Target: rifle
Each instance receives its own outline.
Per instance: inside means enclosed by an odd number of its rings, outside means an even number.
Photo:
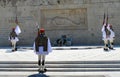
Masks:
[[[104,26],[105,22],[105,14],[104,12],[103,24]]]
[[[17,13],[17,6],[15,6],[16,14],[15,23],[18,25]]]
[[[36,25],[38,29],[38,37],[39,35],[39,26],[37,22],[36,21]]]
[[[108,11],[107,14],[106,23],[106,27],[108,24]]]
[[[18,25],[18,20],[16,15],[15,23]]]

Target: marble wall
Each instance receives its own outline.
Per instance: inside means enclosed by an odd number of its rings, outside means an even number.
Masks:
[[[59,38],[62,36],[60,35],[67,35],[71,36],[73,41],[73,45],[103,45],[102,36],[101,30],[102,26],[103,19],[104,13],[108,14],[109,19],[109,23],[112,24],[116,35],[115,41],[115,45],[119,45],[120,43],[119,41],[120,37],[120,14],[120,0],[0,0],[0,46],[8,46],[10,45],[10,41],[8,40],[9,34],[12,28],[16,26],[15,22],[16,16],[17,18],[19,23],[20,29],[21,27],[22,32],[19,36],[20,42],[19,40],[18,45],[23,46],[32,46],[35,38],[37,35],[37,28],[36,23],[38,23],[40,27],[41,27],[45,28],[46,32],[46,34],[50,39],[53,46],[54,41]]]

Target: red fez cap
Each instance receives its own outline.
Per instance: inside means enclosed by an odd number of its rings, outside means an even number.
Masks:
[[[40,33],[44,33],[45,31],[42,27],[40,30]]]
[[[110,23],[110,28],[112,28],[112,25]]]
[[[12,30],[15,30],[15,28],[12,28]]]

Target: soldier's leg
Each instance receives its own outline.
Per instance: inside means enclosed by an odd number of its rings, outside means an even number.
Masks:
[[[39,73],[40,73],[42,69],[41,63],[42,65],[41,59],[41,55],[38,55],[38,61],[39,71],[38,69]]]
[[[40,67],[41,63],[41,55],[38,55],[38,64]]]
[[[17,43],[16,41],[15,47],[15,51],[17,51]]]
[[[16,49],[16,41],[14,41],[14,52]]]
[[[46,72],[45,63],[45,55],[42,55],[42,69],[45,73]]]
[[[14,51],[14,41],[12,40],[11,39],[12,51]]]
[[[110,39],[110,47],[108,48],[113,49],[113,44],[114,46],[113,39]]]
[[[106,38],[104,41],[104,46],[105,44],[104,49],[106,51],[108,51],[108,40]]]

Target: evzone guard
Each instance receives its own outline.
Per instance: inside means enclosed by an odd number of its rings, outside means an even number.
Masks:
[[[33,47],[35,52],[38,56],[38,60],[39,70],[38,69],[39,73],[43,73],[47,71],[47,69],[45,67],[45,56],[49,54],[52,50],[51,45],[49,38],[45,35],[45,31],[42,27],[38,33],[38,36],[35,38],[34,47]]]
[[[113,47],[115,35],[113,28],[111,24],[108,24],[108,15],[105,21],[105,13],[104,16],[103,26],[101,32],[102,30],[102,35],[104,43],[104,50],[107,51],[110,49],[113,49]]]
[[[12,51],[17,51],[17,46],[16,45],[18,41],[19,41],[18,36],[21,32],[21,30],[18,23],[17,16],[15,22],[16,23],[16,27],[14,28],[12,28],[12,32],[10,32],[9,37],[9,39],[11,43],[12,47]]]
[[[11,42],[12,47],[12,51],[16,51],[17,49],[16,44],[19,40],[17,35],[15,31],[15,27],[14,29],[13,27],[12,32],[10,32],[9,39]]]

